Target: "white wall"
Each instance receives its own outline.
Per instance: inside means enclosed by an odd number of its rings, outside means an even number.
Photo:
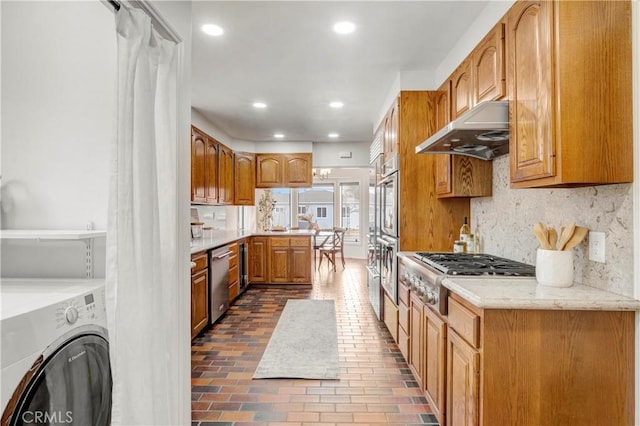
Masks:
[[[348,167],[369,167],[369,152],[371,141],[366,142],[313,143],[313,168]],[[351,152],[351,158],[340,158],[341,152]]]
[[[103,3],[93,2],[1,2],[2,14],[2,211],[1,216],[2,228],[60,229],[71,228],[84,229],[89,221],[102,229],[106,229],[109,150],[112,132],[115,95],[116,44],[113,15]],[[84,276],[84,244],[55,245],[3,242],[2,260],[4,276]],[[98,277],[104,269],[104,239],[97,241]]]

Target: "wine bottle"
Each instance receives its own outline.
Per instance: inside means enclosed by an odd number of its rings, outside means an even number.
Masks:
[[[460,229],[459,241],[460,240],[466,242],[469,240],[470,236],[470,227],[468,223],[468,218],[464,217],[463,223]]]

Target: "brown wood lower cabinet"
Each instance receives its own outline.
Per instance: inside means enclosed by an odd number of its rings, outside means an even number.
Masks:
[[[249,283],[296,284],[311,284],[312,280],[311,243],[311,235],[303,236],[265,236],[251,237],[249,245]]]
[[[248,250],[249,250],[249,283],[266,283],[268,278],[267,272],[268,246],[268,237],[260,236],[250,238]]]
[[[208,296],[209,292],[208,257],[207,252],[200,252],[191,255],[191,262],[195,262],[195,267],[192,268],[191,273],[191,337],[194,338],[208,323],[209,318],[208,313]]]
[[[423,312],[424,304],[420,296],[412,292],[410,298],[410,360],[409,365],[420,388],[423,388],[424,378],[424,343],[425,341],[423,333],[424,329],[423,318]]]
[[[383,320],[386,326],[394,340],[398,343],[398,308],[389,297],[385,292],[383,298]]]
[[[424,365],[424,384],[423,389],[435,416],[436,416],[441,426],[446,424],[444,417],[446,409],[445,403],[446,385],[446,364],[447,360],[446,356],[447,342],[447,323],[426,305],[423,310]]]
[[[446,425],[577,425],[594,424],[629,425],[634,423],[634,311],[580,311],[558,310],[479,309],[452,292],[449,299],[447,350],[447,400]]]
[[[229,248],[232,253],[229,257],[229,302],[230,304],[238,297],[239,293],[239,275],[238,262],[239,264],[238,253],[239,246],[238,242],[235,242],[231,244],[230,243]]]

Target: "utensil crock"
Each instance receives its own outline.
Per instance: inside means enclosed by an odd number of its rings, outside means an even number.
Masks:
[[[540,248],[537,250],[536,263],[536,279],[539,284],[554,287],[569,287],[573,285],[574,270],[573,269],[573,251],[546,250]]]

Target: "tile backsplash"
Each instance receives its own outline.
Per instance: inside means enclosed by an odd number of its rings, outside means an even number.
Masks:
[[[534,264],[539,245],[533,233],[533,225],[538,221],[557,228],[572,221],[593,231],[605,232],[606,237],[606,264],[588,261],[588,244],[587,239],[574,249],[574,281],[622,295],[633,297],[633,209],[632,184],[606,185],[572,189],[511,189],[509,181],[509,156],[503,156],[493,161],[493,196],[471,199],[471,220],[472,232],[479,231],[483,252]]]

